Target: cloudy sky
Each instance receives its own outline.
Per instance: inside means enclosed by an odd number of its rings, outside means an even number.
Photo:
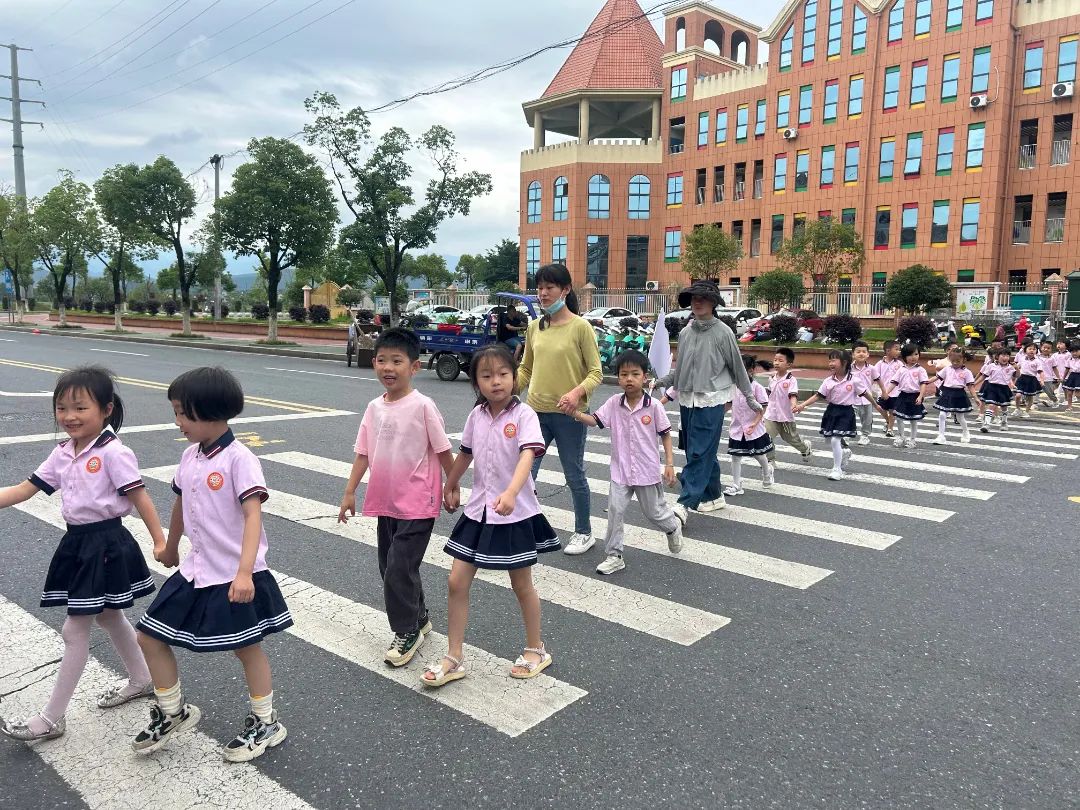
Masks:
[[[44,99],[49,107],[24,106],[24,118],[44,121],[45,129],[25,128],[28,194],[45,193],[64,167],[91,184],[105,167],[121,162],[150,163],[159,153],[171,157],[185,173],[204,167],[191,177],[205,204],[212,199],[212,169],[204,165],[211,154],[238,151],[252,137],[292,135],[306,123],[302,100],[317,90],[333,91],[344,105],[368,108],[555,42],[583,34],[603,0],[549,0],[543,3],[471,0],[466,3],[349,0],[0,0],[0,43],[15,42],[34,51],[20,55],[20,73],[42,80],[43,88],[24,83],[23,97]],[[494,193],[474,206],[471,216],[443,226],[435,251],[450,256],[483,251],[504,237],[517,238],[518,154],[533,142],[519,105],[540,95],[570,51],[554,50],[481,84],[419,100],[372,118],[376,132],[397,124],[414,134],[437,122],[454,130],[466,167],[493,175]],[[759,0],[751,11],[738,7],[735,12],[763,25],[771,21],[782,0]],[[12,187],[11,151],[2,149],[0,187]],[[227,190],[231,171],[246,157],[241,154],[226,160],[222,191]],[[660,0],[642,0],[646,9]]]

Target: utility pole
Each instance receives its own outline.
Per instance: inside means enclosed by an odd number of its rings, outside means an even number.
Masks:
[[[12,118],[0,118],[0,120],[12,123],[14,161],[15,191],[18,205],[26,206],[26,189],[23,140],[22,139],[22,123],[37,125],[43,128],[43,122],[23,121],[21,107],[23,103],[44,105],[44,101],[23,99],[20,92],[20,81],[35,82],[40,86],[40,81],[34,79],[20,78],[18,66],[18,51],[31,51],[32,49],[18,47],[15,43],[3,46],[10,50],[10,75],[0,75],[0,78],[9,78],[11,83],[11,95],[0,99],[11,101]]]
[[[220,237],[217,218],[216,206],[220,196],[220,174],[223,158],[220,154],[215,154],[209,160],[214,169],[214,189],[215,211],[214,217],[215,241],[215,249],[223,259],[223,254],[220,248]],[[221,317],[221,268],[217,269],[215,280],[214,299],[214,319],[218,321]]]

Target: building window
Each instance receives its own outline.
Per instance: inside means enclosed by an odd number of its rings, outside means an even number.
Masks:
[[[993,0],[977,0],[976,5],[976,24],[990,20],[993,15]]]
[[[947,200],[935,200],[933,203],[933,208],[931,228],[931,245],[937,247],[943,247],[947,245],[948,239],[948,227],[950,211],[950,202]]]
[[[962,26],[963,8],[963,0],[948,0],[946,15],[946,31],[951,32],[960,30]]]
[[[648,279],[648,260],[649,236],[627,236],[625,285],[627,289],[640,289],[644,287]]]
[[[778,253],[783,243],[784,223],[785,218],[783,214],[777,214],[772,216],[770,238],[770,253],[774,255]]]
[[[908,203],[903,205],[902,210],[901,229],[900,244],[902,249],[913,249],[916,245],[917,237],[918,215],[918,207],[917,203]]]
[[[565,264],[567,257],[567,238],[564,236],[557,236],[552,238],[552,262]]]
[[[774,159],[774,193],[783,193],[786,189],[787,158],[786,154],[777,154]]]
[[[910,133],[907,135],[904,170],[905,177],[919,175],[921,171],[921,163],[923,144],[923,134],[920,132],[916,133]]]
[[[681,255],[681,229],[677,228],[665,228],[665,262],[679,262]]]
[[[684,65],[672,68],[671,75],[671,101],[680,101],[686,99],[688,67]]]
[[[802,44],[802,64],[806,65],[813,62],[815,57],[816,22],[817,14],[817,0],[807,0],[804,7],[804,14]]]
[[[740,104],[737,108],[736,135],[736,142],[741,143],[745,142],[747,138],[748,118],[748,104]]]
[[[827,55],[830,59],[839,57],[841,52],[842,38],[842,31],[844,0],[829,0],[829,17],[827,51]]]
[[[540,267],[540,241],[537,237],[526,240],[526,273],[527,279],[534,279]]]
[[[848,116],[854,118],[862,115],[863,104],[864,78],[861,73],[850,77],[849,82]]]
[[[991,57],[991,49],[989,45],[984,47],[976,48],[973,52],[973,57],[971,90],[971,94],[984,93],[988,92]]]
[[[835,166],[835,147],[831,145],[821,147],[821,161],[820,184],[821,188],[831,188],[834,182]]]
[[[1059,41],[1057,75],[1056,82],[1076,81],[1076,72],[1078,45],[1078,35],[1064,37]]]
[[[806,221],[806,213],[795,213],[793,219],[792,238],[798,238],[805,231]]]
[[[710,117],[708,112],[700,112],[698,118],[698,126],[697,145],[699,149],[708,146],[709,130],[709,119]]]
[[[1037,89],[1041,86],[1043,62],[1043,46],[1041,42],[1030,43],[1026,46],[1024,64],[1023,87],[1026,91]]]
[[[610,214],[610,182],[608,177],[598,173],[590,178],[588,189],[588,219],[608,219]]]
[[[921,60],[913,63],[911,75],[911,85],[909,98],[909,102],[912,107],[919,107],[925,104],[926,98],[926,90],[928,75],[928,64],[927,60]]]
[[[931,0],[916,0],[915,7],[915,15],[914,34],[916,38],[923,38],[929,35],[931,20],[931,8],[932,4]]]
[[[534,181],[529,184],[527,191],[527,222],[531,224],[540,222],[542,214],[542,196],[541,185],[538,181]]]
[[[845,145],[844,179],[845,185],[857,184],[860,153],[860,148],[858,142],[852,142]]]
[[[756,137],[764,136],[766,128],[767,108],[765,99],[758,99],[756,103],[755,134]]]
[[[851,48],[852,46],[852,55],[857,55],[865,52],[867,33],[867,14],[857,3],[853,5],[854,10]]]
[[[628,188],[629,192],[628,201],[628,218],[641,220],[650,218],[651,201],[651,182],[647,176],[641,175],[636,175],[630,179]]]
[[[560,176],[554,181],[554,195],[553,218],[556,221],[563,221],[567,219],[568,213],[568,182],[566,177]]]
[[[903,28],[905,5],[905,0],[896,0],[888,15],[888,43],[892,43],[900,41],[903,36]]]
[[[889,241],[891,225],[891,215],[889,206],[879,206],[876,210],[875,217],[874,240],[874,250],[881,250],[887,249],[889,245]]]
[[[715,141],[716,144],[722,144],[726,143],[728,135],[728,114],[726,108],[717,111],[715,124],[716,128]]]
[[[893,179],[895,156],[895,137],[881,138],[879,156],[879,182],[889,182]]]
[[[812,85],[800,86],[799,97],[798,124],[802,126],[810,124],[812,120]]]
[[[899,93],[900,87],[900,66],[892,66],[886,68],[885,75],[883,101],[883,110],[887,112],[896,111],[898,104]]]
[[[682,173],[672,173],[667,176],[666,203],[667,207],[672,207],[681,206],[683,202],[683,177]]]
[[[953,161],[954,145],[954,128],[946,128],[940,129],[938,133],[936,162],[935,171],[937,176],[946,176],[951,174]]]
[[[824,123],[834,123],[837,116],[837,112],[839,92],[838,80],[828,80],[825,85],[823,116]]]
[[[782,129],[790,126],[790,108],[791,100],[790,91],[780,91],[777,96],[776,119],[776,129]]]
[[[841,224],[855,227],[856,219],[856,209],[852,208],[842,209],[841,220]]]
[[[977,240],[980,214],[980,200],[977,198],[965,198],[963,202],[960,241],[961,246],[977,244]]]
[[[791,69],[792,65],[793,42],[794,26],[792,25],[787,30],[781,39],[780,43],[779,66],[779,71],[787,71]]]
[[[796,155],[795,178],[795,192],[802,192],[808,190],[808,181],[810,165],[810,155],[809,150],[799,150]]]
[[[946,55],[943,60],[942,78],[941,87],[941,99],[942,103],[954,102],[957,98],[960,69],[960,57],[958,53]]]
[[[609,237],[605,235],[588,235],[587,240],[587,248],[586,281],[601,289],[607,287],[608,277]]]
[[[984,147],[985,123],[979,123],[969,124],[967,136],[967,150],[965,166],[966,170],[979,170],[983,167]]]
[[[973,283],[975,280],[975,269],[961,269],[957,271],[957,282],[962,283]]]

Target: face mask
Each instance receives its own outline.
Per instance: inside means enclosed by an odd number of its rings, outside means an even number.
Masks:
[[[552,316],[564,308],[566,304],[565,298],[560,298],[543,310],[546,315]]]

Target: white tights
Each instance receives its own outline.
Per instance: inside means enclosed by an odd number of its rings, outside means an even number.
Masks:
[[[897,421],[899,422],[899,430],[901,438],[907,438],[913,441],[917,441],[918,425],[918,420],[910,420],[902,419]],[[909,433],[909,436],[905,436],[905,433]]]
[[[837,436],[830,437],[830,441],[834,462],[834,469],[840,469],[842,465],[843,453],[842,437]]]
[[[948,413],[944,411],[939,411],[938,418],[938,429],[939,435],[945,435]],[[962,431],[966,433],[968,430],[967,417],[965,413],[956,413]]]
[[[742,464],[745,456],[733,455],[729,458],[731,458],[733,486],[738,489],[742,487]],[[764,476],[768,468],[768,463],[766,455],[763,454],[752,457],[760,464]]]

